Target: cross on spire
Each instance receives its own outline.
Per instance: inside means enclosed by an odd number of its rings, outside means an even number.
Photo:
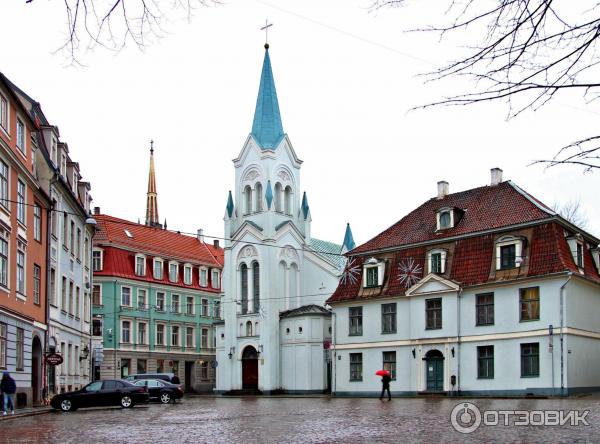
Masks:
[[[154,150],[153,147],[153,143],[154,143],[152,139],[150,142],[151,147],[150,150],[150,151],[152,155]]]
[[[260,29],[265,31],[265,48],[268,48],[268,28],[272,26],[273,26],[273,24],[268,22],[268,19],[266,19],[265,22],[265,26],[261,27]]]

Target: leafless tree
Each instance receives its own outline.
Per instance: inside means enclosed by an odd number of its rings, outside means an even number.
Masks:
[[[552,208],[565,219],[582,229],[587,229],[588,223],[588,219],[581,207],[579,201],[575,200],[571,200],[563,204],[555,203]]]
[[[190,21],[195,9],[201,6],[217,5],[220,0],[63,0],[66,17],[66,37],[64,43],[58,50],[66,52],[71,61],[77,63],[81,49],[91,49],[97,46],[116,51],[121,50],[129,41],[141,49],[145,48],[149,41],[163,36],[166,32],[165,26],[169,13],[173,14],[177,11],[183,12]],[[26,3],[33,5],[42,0],[26,0]]]
[[[446,23],[439,26],[420,27],[414,30],[436,32],[442,37],[450,33],[457,34],[461,31],[473,31],[465,34],[468,51],[464,56],[428,74],[430,80],[439,80],[453,76],[468,76],[475,80],[475,90],[457,94],[419,107],[424,108],[439,105],[466,105],[484,102],[505,101],[509,107],[509,117],[513,117],[528,109],[536,110],[561,93],[569,91],[579,91],[588,103],[597,100],[600,86],[597,69],[600,62],[598,51],[598,38],[600,34],[600,3],[596,0],[449,0],[449,5],[445,15]],[[566,164],[578,165],[589,171],[600,168],[600,136],[593,136],[572,143],[560,149],[554,158],[533,162],[545,164],[549,167]],[[407,5],[418,0],[372,0],[374,9]]]

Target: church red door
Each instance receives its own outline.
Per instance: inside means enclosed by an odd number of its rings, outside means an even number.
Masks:
[[[255,348],[251,346],[247,346],[244,350],[242,356],[242,389],[258,389],[258,356],[257,352]]]

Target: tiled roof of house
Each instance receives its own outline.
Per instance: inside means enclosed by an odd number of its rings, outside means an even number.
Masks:
[[[367,242],[352,250],[350,254],[359,254],[381,249],[398,247],[428,241],[433,241],[446,238],[545,219],[554,215],[553,211],[521,190],[508,180],[495,186],[486,186],[447,195],[442,199],[432,198],[387,229]],[[465,212],[457,225],[452,229],[436,232],[436,211],[444,208],[457,208]]]
[[[144,254],[156,255],[165,259],[169,259],[222,268],[223,264],[223,250],[212,245],[199,241],[197,237],[181,234],[163,229],[139,224],[107,215],[93,215],[97,222],[97,230],[94,240],[94,245],[107,245],[120,246]]]
[[[570,272],[596,282],[600,283],[600,276],[589,247],[596,247],[598,240],[586,234],[584,253],[584,267],[581,271],[577,266],[566,237],[575,234],[573,227],[540,202],[509,182],[504,182],[496,186],[483,187],[449,195],[442,199],[431,199],[374,238],[351,251],[338,287],[329,299],[328,303],[383,297],[401,296],[417,281],[428,273],[426,261],[427,251],[433,248],[441,247],[448,251],[449,257],[443,277],[453,281],[462,287],[565,272]],[[504,271],[496,270],[495,243],[500,237],[514,232],[524,240],[523,264],[519,267]],[[376,289],[362,289],[363,262],[371,255],[377,256],[384,253],[385,259],[384,284]],[[436,234],[436,209],[455,207],[465,212],[456,227]],[[416,281],[406,282],[407,268],[411,269]],[[524,227],[520,224],[534,223]]]

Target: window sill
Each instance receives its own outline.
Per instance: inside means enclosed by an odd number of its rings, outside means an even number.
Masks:
[[[539,373],[538,375],[521,375],[521,378],[527,379],[532,378],[538,378],[540,377]]]
[[[350,379],[349,382],[361,382],[364,380],[362,379]]]
[[[475,323],[477,324],[474,326],[478,327],[493,326],[496,324],[492,323]]]
[[[26,296],[22,294],[19,292],[17,292],[16,295],[16,297],[18,300],[25,301],[27,300]]]
[[[382,286],[379,285],[367,285],[362,288],[369,289],[378,288]]]
[[[425,330],[440,330],[443,328],[441,327],[426,327]]]
[[[395,334],[398,332],[395,330],[393,331],[388,331],[390,332],[386,331],[385,332],[383,331],[380,333],[382,334]]]
[[[348,336],[359,337],[364,335],[361,333],[349,333]]]
[[[495,378],[493,377],[478,377],[475,379],[480,380],[492,380]]]
[[[536,319],[520,319],[519,323],[524,323],[540,321],[540,319],[538,318]]]

